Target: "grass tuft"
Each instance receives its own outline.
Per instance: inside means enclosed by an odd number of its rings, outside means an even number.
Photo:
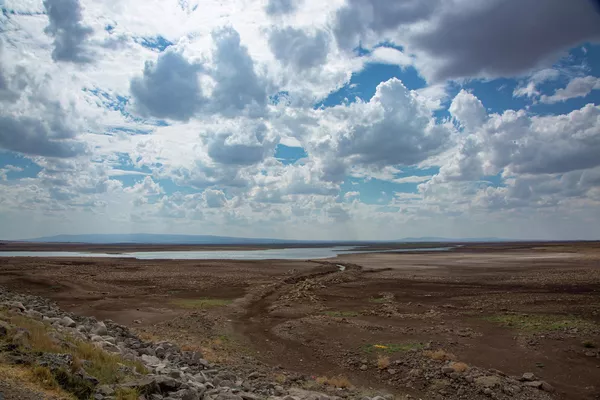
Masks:
[[[407,343],[387,344],[369,344],[364,347],[364,351],[368,353],[378,352],[391,354],[401,352],[405,352],[424,349],[425,345],[417,342],[405,342]]]
[[[433,360],[440,361],[445,361],[452,360],[456,358],[452,353],[449,353],[443,350],[439,349],[439,350],[432,351],[428,350],[429,351],[424,351],[423,354]]]
[[[573,328],[584,329],[595,328],[594,324],[590,322],[571,315],[527,314],[501,314],[484,317],[485,320],[499,324],[503,326],[525,331],[533,332],[560,331]]]
[[[387,302],[385,301],[389,300],[384,297],[380,297],[382,298],[370,298],[369,301],[371,303],[381,304]]]
[[[219,299],[203,298],[198,299],[176,299],[171,301],[172,304],[183,308],[196,309],[204,309],[225,306],[230,304],[234,301],[230,299]]]
[[[77,398],[82,400],[86,400],[90,398],[94,391],[94,387],[92,383],[76,375],[70,373],[64,369],[61,368],[54,371],[53,374],[56,381],[61,388],[68,392],[73,394]]]
[[[340,318],[351,317],[355,317],[359,315],[359,313],[354,311],[326,311],[322,314],[332,317]]]
[[[137,400],[139,399],[141,394],[137,389],[131,388],[118,388],[115,392],[115,399],[118,400]]]
[[[317,384],[329,386],[336,388],[345,389],[353,387],[351,383],[348,378],[341,376],[337,376],[329,378],[329,377],[324,376],[322,377],[318,377],[316,380]]]
[[[595,343],[589,340],[587,340],[582,342],[583,347],[586,348],[591,349],[596,348],[596,347]]]
[[[388,368],[390,365],[390,359],[388,356],[378,355],[377,361],[377,365],[380,370],[382,370]]]
[[[87,373],[97,378],[103,384],[113,384],[121,382],[130,377],[123,371],[123,366],[125,366],[136,369],[139,373],[144,374],[148,373],[147,369],[139,362],[133,362],[125,360],[117,354],[112,354],[105,351],[90,343],[77,341],[74,355],[79,358],[87,361],[84,368]]]
[[[46,367],[41,366],[37,366],[32,369],[31,374],[32,380],[40,384],[44,389],[49,390],[55,390],[59,388],[59,386],[50,369]]]
[[[460,362],[452,362],[450,365],[451,368],[456,372],[461,372],[459,373],[465,372],[469,369],[468,365],[466,363]]]

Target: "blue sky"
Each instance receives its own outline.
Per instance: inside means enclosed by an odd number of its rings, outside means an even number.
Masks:
[[[229,8],[218,2],[149,1],[141,9],[137,0],[126,0],[119,9],[107,2],[6,0],[1,4],[0,62],[0,240],[66,233],[188,233],[302,239],[391,239],[406,236],[490,237],[555,239],[600,238],[600,13],[594,1],[490,1],[478,8],[466,0],[434,1],[426,8],[417,0],[384,3],[367,0],[341,0],[333,2],[268,0],[253,2],[234,1]]]

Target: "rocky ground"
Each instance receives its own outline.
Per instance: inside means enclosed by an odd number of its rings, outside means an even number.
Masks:
[[[79,325],[85,328],[79,339],[110,349],[125,349],[125,353],[114,353],[144,365],[152,375],[161,375],[160,368],[187,367],[195,376],[202,371],[216,388],[222,387],[210,380],[224,371],[236,377],[224,380],[242,384],[233,389],[263,398],[293,396],[302,398],[313,395],[344,398],[383,397],[426,399],[600,399],[600,247],[594,243],[570,244],[467,246],[451,253],[345,255],[333,261],[156,261],[81,259],[0,259],[0,283],[15,291],[3,301],[20,301],[29,310],[27,293],[53,299],[61,308],[53,318],[67,316],[76,322],[76,328],[65,328],[57,321],[50,321],[50,329],[76,330]],[[154,353],[140,354],[168,340],[181,356],[175,366]],[[97,320],[112,318],[105,324],[114,347],[91,335]],[[186,364],[186,353],[201,354],[208,366]],[[203,396],[218,394],[207,389]]]
[[[39,297],[16,294],[0,288],[0,306],[2,311],[0,323],[0,356],[3,363],[30,367],[35,371],[43,367],[66,393],[81,399],[103,400],[134,397],[139,399],[224,400],[247,400],[270,399],[297,400],[301,399],[322,400],[345,397],[375,400],[393,398],[393,395],[375,396],[370,398],[355,390],[337,389],[335,395],[321,393],[265,380],[265,375],[255,372],[242,376],[221,366],[210,363],[198,351],[184,351],[174,343],[164,342],[153,343],[142,340],[126,327],[110,321],[102,321],[65,312],[49,301]],[[441,398],[474,399],[482,396],[500,399],[546,399],[555,390],[551,385],[538,379],[531,373],[518,377],[509,377],[499,371],[470,368],[463,364],[451,362],[446,353],[429,352],[430,361],[423,363],[418,351],[412,351],[402,360],[383,366],[390,377],[400,376],[412,385],[434,385]],[[91,343],[98,350],[123,359],[113,383],[101,382],[101,378],[91,375],[93,368],[85,368],[89,360],[75,357],[70,350],[78,342]],[[54,348],[41,348],[40,328]],[[36,325],[36,330],[23,327],[23,319],[27,320],[26,326]],[[296,382],[301,384],[304,377],[297,377]],[[12,392],[9,388],[5,398]]]

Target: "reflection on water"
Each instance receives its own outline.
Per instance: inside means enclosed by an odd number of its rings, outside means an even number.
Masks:
[[[148,260],[155,259],[169,259],[173,260],[184,259],[202,260],[211,259],[247,260],[283,259],[294,260],[331,258],[343,254],[371,253],[375,251],[361,250],[355,247],[339,246],[338,247],[310,248],[291,248],[255,250],[174,251],[134,252],[117,254],[57,251],[53,252],[19,251],[12,251],[0,252],[0,257],[88,257],[111,258],[132,258]],[[448,251],[452,247],[438,247],[436,248],[420,248],[385,250],[380,250],[375,252],[403,252],[426,251]]]

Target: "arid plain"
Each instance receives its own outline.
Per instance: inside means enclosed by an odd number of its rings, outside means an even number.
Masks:
[[[553,387],[546,395],[561,399],[600,399],[600,242],[567,242],[563,243],[516,243],[466,244],[447,252],[383,253],[344,255],[333,259],[297,261],[291,260],[235,261],[221,260],[144,260],[113,258],[11,258],[0,256],[0,284],[15,291],[48,297],[70,312],[114,321],[132,327],[143,337],[172,340],[182,346],[200,349],[206,357],[242,370],[261,372],[284,384],[319,385],[340,391],[351,385],[362,390],[384,389],[393,394],[409,394],[417,398],[462,398],[450,375],[447,380],[436,375],[449,362],[457,368],[480,368],[501,376],[521,377],[529,372]],[[65,250],[58,245],[4,245],[2,250]],[[104,246],[100,251],[120,252],[123,248]],[[99,250],[82,246],[76,250]]]

